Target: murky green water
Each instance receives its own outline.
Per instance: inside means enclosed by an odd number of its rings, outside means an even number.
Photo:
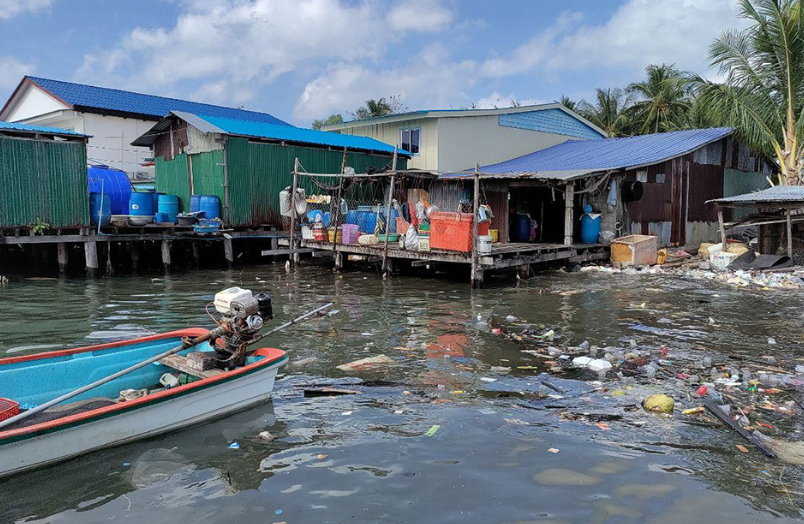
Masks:
[[[218,290],[235,284],[272,293],[278,318],[289,318],[325,301],[334,301],[338,314],[290,329],[271,342],[306,364],[287,366],[273,402],[199,427],[97,453],[56,466],[0,481],[0,522],[105,523],[119,520],[135,523],[336,523],[347,522],[454,523],[759,522],[789,522],[802,517],[802,469],[734,448],[741,440],[722,429],[666,420],[638,412],[627,419],[607,421],[607,430],[570,414],[639,404],[646,387],[639,386],[616,400],[577,381],[556,379],[564,395],[529,395],[543,364],[513,340],[491,334],[488,323],[499,319],[508,329],[556,330],[556,345],[589,342],[598,346],[668,346],[672,356],[773,354],[791,361],[800,355],[804,295],[737,291],[711,284],[645,276],[548,273],[523,284],[471,291],[462,283],[397,277],[385,282],[364,273],[333,274],[326,268],[308,267],[290,275],[277,265],[228,272],[208,271],[164,277],[124,277],[91,281],[14,279],[0,291],[0,357],[208,324],[203,307]],[[384,353],[398,363],[387,371],[358,375],[374,383],[358,386],[362,394],[332,398],[303,398],[301,384],[350,376],[334,368],[341,363]],[[277,438],[269,443],[256,436],[267,429]],[[513,368],[509,375],[497,374],[496,365]]]

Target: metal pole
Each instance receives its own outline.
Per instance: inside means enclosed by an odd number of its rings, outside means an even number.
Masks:
[[[296,196],[298,185],[298,173],[300,165],[298,157],[296,157],[294,162],[293,179],[291,197],[291,213],[290,236],[290,262],[293,266],[296,262],[295,250],[296,248],[295,236],[296,218]]]
[[[385,238],[383,251],[382,270],[383,279],[387,277],[387,268],[388,242],[389,242],[388,238],[390,231],[390,217],[392,201],[394,192],[397,163],[397,149],[395,146],[392,162],[392,172],[390,181],[389,192],[386,205],[386,211],[385,215],[386,219]]]
[[[718,220],[721,237],[722,248],[722,252],[726,253],[727,249],[726,232],[724,223],[723,212],[723,208],[720,206],[718,206]]]
[[[792,228],[791,211],[789,208],[786,212],[786,217],[787,239],[787,252],[789,258],[793,259],[793,247]]]
[[[479,178],[479,164],[476,164],[474,172],[474,191],[472,231],[472,248],[471,271],[470,283],[473,288],[477,286],[480,282],[478,282],[479,278],[478,249],[478,218],[480,185]]]
[[[565,187],[565,223],[564,246],[571,246],[573,243],[573,236],[574,224],[573,220],[574,196],[574,181],[569,181]]]

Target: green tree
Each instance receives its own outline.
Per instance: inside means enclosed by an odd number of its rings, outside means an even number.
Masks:
[[[565,95],[562,95],[560,99],[554,102],[562,105],[571,111],[575,111],[577,107],[577,103]]]
[[[332,125],[339,124],[345,122],[341,114],[333,114],[323,120],[316,119],[312,123],[312,129],[320,130],[327,126]]]
[[[690,75],[679,70],[673,65],[661,64],[663,65],[649,65],[646,69],[646,79],[629,85],[625,91],[635,99],[631,108],[636,132],[641,134],[663,132],[689,128],[688,112],[691,104],[691,92],[692,84]]]
[[[407,109],[402,103],[400,97],[396,95],[387,98],[383,97],[378,99],[372,99],[366,100],[365,105],[357,109],[352,115],[357,120],[361,120],[385,116],[402,112]]]
[[[804,2],[800,0],[740,0],[741,17],[750,21],[751,25],[743,30],[730,30],[723,33],[710,47],[710,62],[725,75],[725,83],[717,83],[698,78],[697,87],[698,97],[708,112],[736,129],[736,136],[755,150],[778,160],[782,183],[790,185],[802,185],[802,165],[804,158],[802,135],[804,131]]]
[[[619,88],[600,89],[596,88],[596,100],[594,104],[581,100],[577,105],[577,110],[579,114],[606,132],[608,137],[618,137],[630,135],[632,125],[631,116],[632,97]]]

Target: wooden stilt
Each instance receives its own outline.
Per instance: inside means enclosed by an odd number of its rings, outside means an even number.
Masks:
[[[170,240],[161,240],[161,253],[163,266],[166,273],[170,272],[171,263]]]
[[[133,270],[138,271],[140,259],[139,242],[133,241],[128,243],[130,252],[131,261]]]
[[[86,272],[88,276],[92,277],[96,276],[98,268],[97,243],[94,241],[89,241],[84,243],[85,259]]]
[[[722,246],[722,251],[725,252],[727,251],[727,246],[726,231],[724,223],[723,212],[723,208],[718,205],[718,222],[720,231]]]
[[[61,274],[66,273],[68,262],[68,252],[66,243],[62,242],[57,244],[57,254],[59,270]]]
[[[290,261],[292,266],[298,265],[299,257],[295,250],[297,245],[295,232],[296,226],[296,195],[298,187],[298,174],[300,167],[300,163],[298,157],[296,157],[294,163],[293,180],[291,198],[291,216],[289,246],[290,244]]]
[[[472,287],[478,287],[482,284],[483,278],[483,272],[479,266],[478,254],[479,249],[478,234],[478,221],[479,199],[480,188],[479,169],[479,164],[476,164],[474,174],[474,190],[473,209],[472,232],[472,248],[471,271],[470,282]]]
[[[386,219],[385,238],[383,250],[382,271],[383,279],[389,274],[388,266],[388,248],[390,229],[390,223],[391,207],[393,198],[395,183],[397,160],[397,149],[395,146],[392,162],[392,171],[389,188],[389,192],[386,204],[386,211],[385,215]]]
[[[792,229],[791,210],[788,209],[786,212],[786,222],[787,244],[787,249],[788,257],[793,258],[793,244]]]
[[[192,244],[192,253],[194,261],[195,267],[198,268],[200,267],[200,257],[201,259],[199,241],[194,241],[190,244]]]
[[[343,267],[343,263],[344,257],[343,253],[339,252],[335,252],[334,259],[335,265],[335,269],[336,271],[340,271]]]
[[[574,181],[569,181],[565,187],[565,210],[564,245],[569,246],[573,245],[574,219]]]
[[[223,242],[224,246],[225,258],[230,268],[234,265],[234,257],[233,244],[231,238],[225,238]]]

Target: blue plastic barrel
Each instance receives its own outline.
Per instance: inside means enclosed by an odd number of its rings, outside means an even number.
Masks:
[[[192,213],[199,212],[201,209],[201,199],[202,195],[192,195],[190,199],[190,212]]]
[[[93,193],[109,195],[111,202],[111,213],[114,215],[123,215],[128,214],[129,209],[129,199],[132,192],[132,187],[127,174],[123,171],[111,168],[104,165],[93,165],[88,168],[88,187],[89,193]]]
[[[166,195],[164,194],[159,196],[158,201],[158,207],[157,212],[166,214],[166,220],[163,222],[168,222],[177,223],[177,216],[179,212],[180,204],[178,196],[174,195]]]
[[[527,242],[530,240],[531,226],[531,220],[528,214],[518,213],[515,218],[513,231],[511,231],[513,240],[517,242]]]
[[[581,221],[581,241],[585,244],[592,244],[598,242],[601,226],[601,219],[600,215],[593,216],[588,213],[582,216]]]
[[[220,210],[220,205],[218,197],[214,195],[201,195],[200,202],[200,211],[204,212],[204,217],[208,219],[220,218],[221,215]]]
[[[90,220],[93,225],[106,225],[111,222],[112,208],[112,202],[110,196],[106,194],[102,195],[98,193],[90,193],[89,197],[90,209]]]
[[[154,203],[153,193],[142,193],[134,192],[130,194],[129,207],[129,215],[136,216],[149,216],[154,214],[153,201]]]

